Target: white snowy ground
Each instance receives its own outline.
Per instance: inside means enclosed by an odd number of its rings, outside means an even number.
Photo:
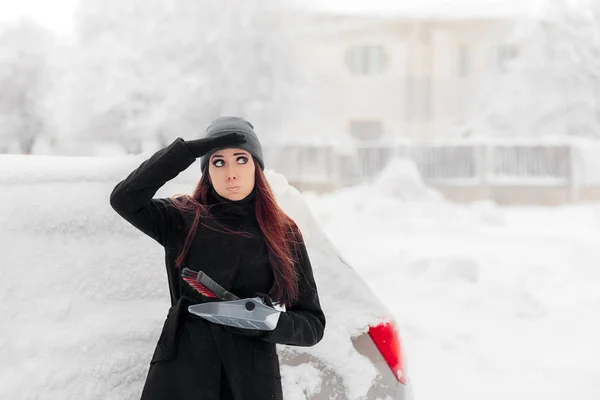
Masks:
[[[464,400],[599,399],[600,316],[600,205],[547,208],[498,208],[489,204],[454,206],[423,186],[409,164],[393,164],[375,185],[353,188],[322,197],[305,195],[329,237],[397,317],[408,358],[408,371],[414,385],[415,400],[451,399]],[[0,399],[135,399],[139,394],[151,353],[168,307],[162,253],[157,245],[121,220],[108,206],[108,195],[114,184],[142,161],[130,158],[122,163],[109,159],[2,156],[0,164]],[[378,305],[355,295],[364,292],[339,263],[292,191],[274,174],[271,181],[285,206],[305,231],[328,323],[327,335],[319,345],[305,350],[334,368],[344,379],[353,400],[365,394],[374,376],[372,368],[353,352],[348,335],[359,333],[361,326],[383,316]],[[313,364],[283,369],[286,400],[301,400],[319,385],[320,378]],[[169,195],[189,189],[186,185],[164,189]],[[192,167],[185,174],[194,178],[198,171]]]
[[[348,189],[326,196],[305,195],[317,218],[336,246],[392,311],[398,322],[408,357],[408,373],[413,379],[415,400],[459,399],[463,400],[600,399],[600,227],[600,204],[575,205],[552,208],[532,207],[498,207],[488,203],[464,206],[450,204],[431,191],[423,188],[409,166],[399,163],[372,185]]]

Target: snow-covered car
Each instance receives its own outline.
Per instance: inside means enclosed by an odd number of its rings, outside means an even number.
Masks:
[[[1,155],[0,160],[0,179],[3,195],[0,210],[1,276],[2,320],[11,322],[0,324],[0,337],[9,339],[0,344],[0,382],[0,398],[91,399],[138,399],[150,358],[170,303],[161,247],[122,220],[109,208],[109,194],[115,185],[149,155],[106,158],[24,156]],[[320,228],[300,193],[279,174],[265,171],[282,207],[299,225],[305,237],[327,322],[324,339],[314,347],[278,346],[285,399],[379,399],[402,400],[412,398],[399,335],[390,312],[342,257]],[[194,165],[158,191],[156,198],[191,192],[199,177],[199,166]]]

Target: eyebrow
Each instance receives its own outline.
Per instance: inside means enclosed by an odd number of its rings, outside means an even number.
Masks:
[[[249,153],[245,153],[237,152],[238,153],[234,153],[233,156],[245,155],[246,157],[248,154]],[[223,155],[217,154],[218,155],[213,155],[212,158],[223,158]]]

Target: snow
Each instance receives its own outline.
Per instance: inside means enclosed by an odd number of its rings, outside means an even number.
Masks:
[[[579,156],[580,167],[577,171],[580,175],[574,174],[579,184],[590,186],[596,186],[600,185],[600,141],[594,140],[578,147],[577,152],[578,158]]]
[[[300,194],[280,175],[266,171],[282,207],[298,222],[305,235],[328,324],[324,341],[311,348],[277,347],[283,359],[290,352],[305,352],[331,368],[347,387],[349,400],[364,396],[376,375],[371,365],[355,352],[348,337],[364,332],[365,326],[388,316],[378,301],[361,295],[367,286],[375,292],[397,321],[407,361],[407,370],[417,400],[448,398],[462,399],[600,399],[599,346],[600,276],[600,203],[555,207],[499,207],[489,202],[454,205],[426,186],[411,165],[399,161],[371,183],[324,195]],[[103,159],[32,156],[0,156],[0,183],[3,193],[0,210],[0,318],[8,322],[0,325],[0,399],[137,399],[169,302],[160,246],[127,224],[109,208],[108,196],[114,185],[143,160],[144,156]],[[317,363],[281,367],[286,399],[303,399],[319,389],[322,380]],[[159,197],[190,191],[198,177],[195,164],[159,191]],[[367,283],[354,280],[352,271],[337,258],[338,249]]]
[[[73,29],[72,14],[78,0],[61,0],[50,3],[42,0],[25,0],[17,3],[11,2],[0,2],[0,22],[4,22],[17,20],[26,16],[33,18],[43,25],[61,34],[71,34]]]
[[[373,189],[379,193],[385,194],[401,200],[420,201],[428,202],[431,201],[439,201],[443,198],[439,193],[425,186],[417,166],[413,161],[402,158],[393,158],[390,162],[377,177],[374,182]]]
[[[466,120],[468,125],[461,128],[465,134],[472,135],[541,137],[559,135],[598,138],[597,96],[593,88],[597,87],[600,81],[598,74],[600,59],[597,52],[599,34],[600,4],[596,1],[560,0],[547,0],[536,18],[530,18],[517,25],[511,35],[504,40],[518,46],[517,57],[505,63],[505,67],[495,71],[488,70],[472,102]]]
[[[415,399],[423,400],[444,398],[469,399],[600,399],[600,375],[596,361],[600,353],[598,316],[600,311],[600,271],[597,267],[600,256],[600,204],[571,205],[553,208],[535,207],[502,208],[489,203],[461,206],[442,201],[428,201],[430,190],[424,186],[420,197],[414,179],[407,194],[398,195],[405,183],[406,171],[399,171],[398,187],[383,192],[375,185],[363,185],[328,195],[306,195],[308,201],[329,237],[390,309],[398,322],[408,360],[408,373],[412,380]]]
[[[281,368],[282,374],[282,384],[286,393],[286,396],[290,396],[301,399],[307,397],[315,395],[322,384],[322,380],[316,367],[310,364],[301,364],[293,367],[284,364]]]
[[[0,324],[0,398],[15,399],[138,399],[149,361],[170,304],[164,269],[164,255],[160,246],[124,221],[110,208],[108,200],[112,187],[143,160],[145,156],[110,158],[27,156],[4,156],[0,157],[0,184],[3,191],[0,212],[0,318],[8,323]],[[333,370],[345,385],[349,398],[365,396],[376,376],[375,368],[354,349],[350,338],[364,333],[369,325],[389,319],[389,313],[377,299],[367,296],[368,288],[342,261],[311,215],[299,192],[289,185],[284,177],[267,170],[267,175],[281,205],[297,222],[304,233],[328,323],[325,337],[318,345],[308,348],[279,346],[278,350],[285,356],[290,352],[306,353]],[[299,381],[293,376],[283,378],[286,399],[305,399],[305,394],[318,390],[314,365],[286,368],[292,376],[298,370],[308,379]],[[195,164],[159,190],[158,197],[190,192],[199,178],[199,166]]]
[[[497,18],[512,18],[532,14],[537,11],[543,0],[530,0],[526,2],[519,0],[425,0],[417,1],[377,0],[366,1],[360,0],[308,0],[309,7],[317,13],[334,14],[382,16],[388,17],[443,19]]]

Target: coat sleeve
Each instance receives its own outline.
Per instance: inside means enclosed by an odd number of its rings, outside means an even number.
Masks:
[[[134,226],[164,246],[168,245],[177,226],[183,225],[183,220],[180,214],[171,204],[171,200],[164,198],[152,199],[160,187],[190,166],[196,159],[186,146],[183,139],[177,138],[172,144],[158,151],[145,161],[122,181],[117,184],[110,195],[110,205],[117,213]]]
[[[306,247],[300,235],[298,252],[299,272],[299,278],[298,282],[299,292],[299,296],[298,301],[284,312],[281,313],[276,328],[262,339],[269,342],[274,343],[298,346],[304,346],[308,347],[317,344],[323,337],[326,323],[326,319],[321,307],[316,283],[314,277],[312,268]]]

